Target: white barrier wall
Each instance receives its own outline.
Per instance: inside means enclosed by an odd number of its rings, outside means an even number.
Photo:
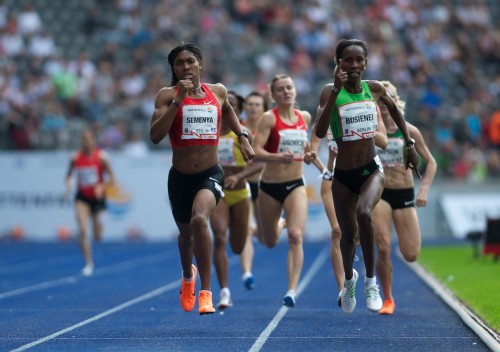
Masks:
[[[14,153],[0,153],[0,236],[11,236],[13,232],[18,235],[23,233],[26,240],[51,241],[57,240],[58,235],[66,236],[68,232],[74,236],[76,232],[73,203],[73,196],[66,201],[63,196],[65,190],[64,180],[71,154],[66,152],[39,152],[33,153],[18,152]],[[119,192],[108,199],[108,211],[103,215],[104,233],[104,240],[119,241],[137,237],[153,241],[174,240],[177,235],[177,230],[171,214],[167,192],[167,178],[171,163],[171,152],[153,152],[144,158],[134,158],[118,153],[110,154],[112,166],[116,174]],[[430,190],[427,208],[417,208],[423,238],[440,238],[453,236],[457,238],[464,238],[469,231],[484,231],[487,216],[500,218],[500,184],[480,185],[456,184],[445,182],[437,178]],[[305,233],[305,240],[319,240],[328,239],[330,235],[330,225],[324,211],[320,195],[321,178],[316,167],[304,165],[304,171],[309,199],[307,223]],[[321,159],[326,162],[326,157],[320,148]],[[416,188],[420,187],[417,179]]]
[[[48,241],[57,240],[58,235],[65,236],[68,231],[74,236],[76,232],[76,226],[73,203],[74,194],[68,200],[64,200],[65,185],[64,181],[71,153],[67,152],[39,152],[33,153],[18,152],[14,153],[0,153],[0,234],[7,237],[14,231],[23,232],[25,240]],[[132,158],[119,153],[110,154],[111,165],[115,173],[119,189],[118,193],[108,198],[108,210],[103,216],[104,229],[103,240],[124,240],[129,237],[140,236],[147,240],[171,240],[177,237],[177,229],[171,214],[167,192],[167,178],[171,163],[171,152],[154,152],[143,158]],[[329,238],[330,226],[325,214],[320,196],[320,184],[319,173],[314,166],[304,166],[305,176],[308,185],[309,203],[308,219],[305,238],[312,240]]]
[[[484,232],[486,229],[486,218],[500,219],[500,193],[471,193],[467,194],[461,193],[445,193],[441,195],[441,205],[449,227],[453,235],[458,238],[465,238],[469,232],[476,231]]]
[[[68,229],[74,234],[76,230],[73,202],[74,194],[67,201],[63,198],[65,187],[64,181],[71,153],[17,153],[0,155],[0,231],[4,232],[16,226],[22,226],[26,239],[41,240],[49,240],[56,239],[57,234]],[[115,172],[120,193],[108,199],[108,211],[103,215],[104,239],[117,240],[125,238],[131,232],[141,232],[148,238],[168,238],[175,235],[175,225],[172,219],[166,193],[166,181],[170,162],[167,155],[158,154],[142,159],[137,159],[111,154],[111,165]]]

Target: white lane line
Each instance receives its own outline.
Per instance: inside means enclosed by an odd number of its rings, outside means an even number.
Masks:
[[[127,308],[131,306],[157,296],[166,292],[174,289],[180,287],[180,280],[167,284],[134,299],[128,301],[115,307],[101,313],[81,322],[47,336],[32,342],[10,351],[13,352],[17,352],[24,351],[28,349],[38,345],[44,343],[61,335],[86,325],[98,320]]]
[[[94,276],[100,276],[127,270],[143,264],[149,264],[165,260],[171,256],[171,253],[167,252],[166,254],[165,252],[125,261],[98,269],[95,269]],[[5,292],[0,293],[0,300],[6,298],[44,289],[69,284],[73,284],[84,277],[80,274],[65,277],[53,280],[51,280],[28,286]]]
[[[290,308],[282,306],[272,320],[254,343],[249,350],[249,352],[259,352],[271,334],[278,325],[282,319],[286,314]],[[329,246],[325,246],[313,263],[306,274],[303,279],[298,286],[296,293],[296,297],[299,297],[302,292],[308,285],[324,263],[328,257],[330,252]]]
[[[45,265],[50,265],[67,262],[72,259],[77,255],[81,255],[78,253],[76,251],[74,255],[66,255],[55,257],[51,257],[43,258],[36,260],[31,260],[26,262],[10,264],[8,265],[4,265],[0,266],[0,274],[12,274],[33,269],[38,269],[43,262],[48,263]]]
[[[11,352],[15,352],[24,351],[30,348],[45,342],[90,323],[98,320],[119,311],[141,302],[154,297],[171,290],[180,287],[181,280],[170,283],[155,290],[110,309],[93,317],[45,337],[10,351]],[[239,256],[231,256],[228,262],[230,267],[231,266],[239,263]]]
[[[451,308],[472,331],[493,351],[500,352],[500,335],[495,332],[486,325],[481,319],[459,300],[455,297],[451,291],[437,279],[426,271],[418,262],[408,263],[403,257],[399,249],[396,253],[399,258],[425,283],[432,289],[437,296]]]

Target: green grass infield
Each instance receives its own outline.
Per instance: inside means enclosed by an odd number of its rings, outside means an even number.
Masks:
[[[455,296],[478,315],[489,326],[498,333],[500,332],[500,260],[495,261],[492,255],[486,256],[479,252],[479,256],[474,256],[474,251],[471,245],[464,245],[462,246],[426,246],[422,247],[421,253],[418,261],[426,271],[430,272],[442,283],[452,291]]]

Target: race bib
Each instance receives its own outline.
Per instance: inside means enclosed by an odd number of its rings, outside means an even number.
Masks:
[[[97,184],[99,179],[98,176],[98,171],[96,167],[94,166],[89,166],[85,167],[79,167],[77,170],[77,174],[78,184],[82,187],[86,187],[93,186]]]
[[[234,139],[232,138],[220,138],[219,141],[218,151],[219,157],[219,161],[222,166],[234,166],[235,164],[234,151]]]
[[[384,167],[394,167],[401,166],[401,167],[405,166],[404,145],[404,141],[400,138],[389,138],[387,147],[385,150],[381,148],[377,147],[377,152],[381,160]]]
[[[186,105],[182,107],[183,109],[182,134],[180,139],[217,139],[217,108],[213,105]]]
[[[278,153],[286,152],[287,151],[291,151],[294,155],[294,160],[303,160],[304,155],[304,151],[307,141],[307,132],[303,130],[296,130],[288,129],[279,131],[280,138],[278,148]]]
[[[343,141],[350,141],[373,138],[377,127],[377,112],[375,104],[373,101],[361,101],[347,104],[338,107],[338,113],[341,118],[342,132],[342,137]]]

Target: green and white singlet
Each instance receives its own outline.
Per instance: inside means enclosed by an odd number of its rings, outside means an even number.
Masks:
[[[362,92],[358,94],[352,94],[347,92],[343,86],[337,97],[334,109],[330,118],[330,126],[334,139],[342,138],[343,141],[352,141],[364,139],[369,139],[374,137],[377,126],[377,108],[371,92],[366,82],[361,81]]]

